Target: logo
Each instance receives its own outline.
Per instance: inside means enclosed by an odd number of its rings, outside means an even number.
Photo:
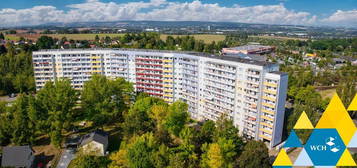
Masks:
[[[348,148],[357,148],[357,129],[354,123],[337,94],[335,94],[315,127],[313,126],[305,112],[301,114],[283,147],[277,156],[273,164],[273,167],[277,167],[308,166],[357,166],[350,153]],[[300,130],[298,129],[312,130],[312,132],[305,145],[303,145],[294,130]],[[291,147],[298,148],[302,148],[300,153],[294,162],[292,162],[285,149]],[[356,95],[348,108],[349,111],[357,111],[357,95]]]

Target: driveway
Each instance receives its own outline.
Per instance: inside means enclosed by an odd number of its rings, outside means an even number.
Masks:
[[[62,153],[60,160],[57,165],[57,168],[67,168],[70,163],[75,157],[75,153],[76,153],[74,149],[65,149]]]

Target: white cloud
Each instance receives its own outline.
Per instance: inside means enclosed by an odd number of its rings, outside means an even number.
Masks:
[[[287,9],[283,4],[275,5],[262,5],[242,7],[237,4],[230,7],[225,7],[215,3],[203,3],[197,0],[190,2],[171,2],[164,0],[152,0],[148,2],[141,1],[137,2],[118,3],[112,2],[105,3],[98,0],[87,0],[84,3],[68,5],[69,10],[66,11],[60,10],[52,6],[36,6],[32,8],[15,10],[16,9],[4,9],[0,10],[0,26],[35,25],[52,22],[74,22],[97,21],[139,20],[174,21],[222,21],[235,22],[256,23],[279,24],[296,24],[311,25],[320,23],[316,16],[306,12],[295,11]],[[328,18],[323,19],[323,23],[341,22],[347,25],[355,24],[357,10],[352,11],[338,11]]]
[[[338,10],[330,16],[324,19],[322,19],[322,22],[325,24],[333,24],[337,26],[350,26],[357,27],[357,9],[353,9],[355,10],[346,11]]]

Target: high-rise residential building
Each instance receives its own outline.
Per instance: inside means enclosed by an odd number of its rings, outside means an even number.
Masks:
[[[34,72],[37,89],[41,89],[47,81],[59,78],[70,78],[74,88],[81,89],[86,81],[90,79],[92,74],[101,74],[111,78],[121,77],[133,83],[136,91],[145,92],[153,96],[161,98],[170,103],[177,100],[182,100],[189,105],[188,111],[192,117],[198,120],[216,120],[223,114],[227,115],[239,129],[241,135],[251,139],[262,140],[272,147],[281,142],[284,119],[288,77],[286,73],[279,72],[279,64],[244,59],[237,57],[219,56],[202,53],[191,52],[166,51],[131,49],[69,49],[65,50],[41,50],[33,53]]]

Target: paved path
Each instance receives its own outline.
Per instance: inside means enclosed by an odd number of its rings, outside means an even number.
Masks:
[[[70,149],[65,149],[64,152],[63,151],[59,162],[58,163],[57,168],[67,168],[70,163],[75,157],[75,151]]]

